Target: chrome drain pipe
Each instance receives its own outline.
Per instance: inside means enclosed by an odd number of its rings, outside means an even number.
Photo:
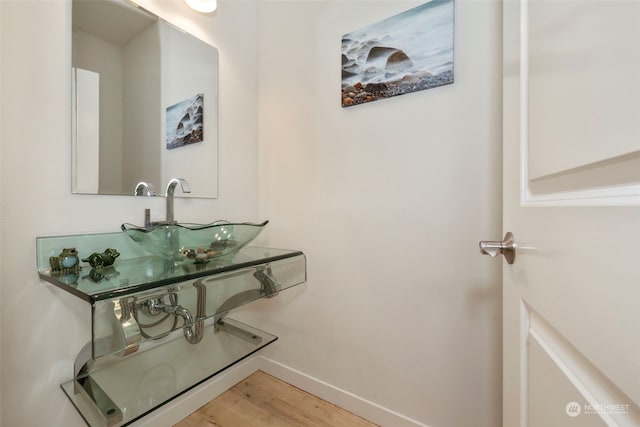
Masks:
[[[197,311],[195,319],[188,309],[180,305],[174,305],[166,304],[155,298],[148,302],[148,307],[150,312],[162,312],[182,318],[184,322],[183,332],[186,340],[192,344],[196,344],[200,342],[204,335],[204,320],[206,316],[206,288],[199,280],[193,284],[197,291]]]

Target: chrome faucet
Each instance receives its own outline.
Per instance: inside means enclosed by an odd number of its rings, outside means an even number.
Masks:
[[[190,193],[191,189],[189,183],[185,179],[181,178],[172,178],[169,182],[166,189],[165,193],[166,201],[166,223],[175,223],[174,214],[174,192],[177,185],[180,184],[181,189],[183,193]]]
[[[156,196],[156,192],[153,185],[152,184],[147,182],[141,181],[135,187],[134,192],[134,196],[143,196],[146,190],[147,196],[150,196],[148,197]]]

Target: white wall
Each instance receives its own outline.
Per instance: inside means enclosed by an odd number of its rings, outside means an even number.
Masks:
[[[101,143],[99,144],[101,164],[99,182],[99,189],[104,192],[116,192],[122,188],[123,127],[123,115],[121,114],[124,94],[123,53],[122,48],[78,29],[73,35],[73,63],[76,67],[99,73],[101,86],[99,104],[102,113],[99,130]]]
[[[2,31],[0,31],[0,100],[3,100],[3,93],[4,81],[3,77],[4,73],[4,55],[2,55],[3,47],[5,38]],[[5,104],[0,101],[0,176],[2,176],[3,166],[2,167],[3,161],[2,160],[3,156],[2,151],[4,132],[1,131],[3,128]],[[4,382],[4,378],[1,367],[3,366],[2,361],[3,338],[2,327],[2,305],[0,304],[0,385]],[[2,180],[0,180],[0,240],[2,239],[3,217],[2,199],[3,191],[3,187]],[[2,415],[2,398],[3,394],[2,390],[4,387],[0,386],[0,423],[1,425]],[[0,243],[0,271],[2,271],[3,264],[2,259],[2,246]],[[3,21],[3,8],[0,6],[0,25]],[[0,279],[0,301],[2,298],[2,282]]]
[[[217,138],[219,126],[218,115],[218,70],[219,58],[215,49],[190,35],[177,30],[172,26],[161,23],[162,51],[162,95],[160,117],[164,120],[167,108],[199,94],[203,94],[203,141],[170,150],[166,150],[166,120],[162,124],[162,133],[160,149],[163,182],[167,182],[173,177],[183,177],[191,184],[191,197],[217,197],[218,179],[216,167],[218,163],[217,150]]]
[[[125,45],[123,49],[123,78],[124,82],[123,101],[120,107],[123,123],[122,148],[120,157],[113,162],[122,168],[120,186],[112,190],[112,194],[122,194],[124,189],[128,189],[127,193],[131,194],[139,181],[151,182],[160,192],[162,182],[159,167],[161,163],[162,124],[161,119],[161,96],[162,80],[160,71],[162,58],[159,25],[155,24],[148,27]]]
[[[137,198],[120,196],[71,195],[70,150],[70,3],[66,0],[1,0],[0,5],[1,75],[2,111],[0,180],[2,184],[0,250],[4,256],[0,273],[1,397],[1,426],[84,426],[83,422],[59,388],[59,384],[71,378],[73,361],[82,346],[90,337],[89,319],[90,309],[86,303],[39,280],[35,268],[35,236],[91,232],[117,231],[122,222],[142,222],[144,207],[152,207],[152,217],[164,217],[164,199]],[[257,221],[257,142],[256,13],[254,3],[230,2],[224,5],[225,21],[218,21],[215,16],[197,16],[182,2],[147,0],[144,5],[158,12],[163,11],[177,20],[190,18],[189,28],[219,46],[225,61],[220,70],[221,101],[220,116],[225,125],[220,131],[220,200],[176,200],[176,217],[198,222],[219,218]]]
[[[424,2],[420,1],[358,1],[267,1],[259,7],[260,216],[272,220],[264,237],[270,245],[302,249],[308,256],[309,285],[286,292],[242,314],[246,319],[281,337],[265,354],[280,363],[429,426],[500,426],[501,408],[501,310],[500,263],[479,255],[477,241],[501,235],[501,9],[499,1],[456,0],[455,84],[345,109],[340,108],[340,36]]]
[[[181,2],[141,0],[141,4],[220,47],[220,199],[176,201],[176,216],[197,222],[220,218],[243,220],[271,219],[262,243],[305,250],[308,257],[309,283],[244,311],[241,316],[282,337],[265,355],[285,365],[426,424],[448,426],[498,426],[500,403],[500,265],[478,255],[477,240],[500,236],[500,9],[497,1],[456,1],[456,84],[348,109],[340,108],[339,45],[342,34],[421,3],[417,1],[268,1],[257,10],[253,2],[222,1],[214,16],[195,15]],[[121,222],[140,222],[145,207],[152,207],[152,218],[164,216],[163,199],[72,195],[70,191],[70,48],[70,6],[68,0],[0,1],[2,143],[0,168],[1,224],[0,317],[1,426],[80,426],[84,424],[57,386],[70,378],[73,359],[89,337],[89,306],[37,279],[34,260],[36,236],[117,230]]]

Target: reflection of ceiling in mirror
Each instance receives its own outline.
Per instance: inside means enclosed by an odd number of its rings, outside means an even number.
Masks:
[[[156,21],[156,17],[131,5],[124,0],[107,0],[103,1],[87,0],[73,0],[72,15],[73,30],[81,30],[96,36],[115,45],[124,46],[127,42]]]

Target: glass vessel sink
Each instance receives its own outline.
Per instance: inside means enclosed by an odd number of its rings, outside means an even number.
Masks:
[[[211,259],[237,251],[253,240],[269,222],[258,223],[232,223],[225,221],[218,221],[210,224],[169,223],[153,223],[148,227],[136,226],[128,223],[122,224],[121,229],[133,240],[149,252],[166,260],[177,262],[190,259],[196,263],[206,263]]]

